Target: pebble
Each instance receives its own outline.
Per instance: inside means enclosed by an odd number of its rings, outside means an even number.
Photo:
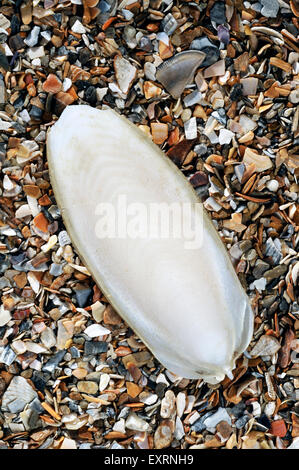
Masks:
[[[204,60],[201,65],[201,67],[206,67],[211,65],[216,62],[219,58],[220,54],[219,47],[218,47],[209,40],[209,38],[205,37],[201,37],[193,40],[190,45],[190,49],[193,50],[199,50],[205,53],[206,55],[205,59]]]
[[[280,276],[285,274],[287,270],[288,269],[286,265],[282,264],[282,265],[275,266],[274,268],[265,272],[264,275],[264,276],[268,283],[269,282],[274,279],[278,279]]]
[[[197,136],[197,128],[196,117],[192,117],[192,118],[185,122],[184,125],[185,138],[188,140],[192,140],[196,138]]]
[[[50,73],[47,78],[45,82],[43,84],[43,89],[45,92],[55,94],[62,90],[62,83],[60,79],[54,74]]]
[[[86,29],[79,20],[76,20],[71,29],[74,32],[80,34],[84,34],[86,33]]]
[[[32,47],[27,50],[27,55],[30,60],[36,59],[39,58],[44,57],[45,53],[44,46],[40,46],[36,47]]]
[[[89,326],[84,330],[84,333],[88,335],[90,338],[94,338],[96,337],[105,335],[110,334],[110,330],[98,324],[94,324]]]
[[[96,382],[92,381],[79,381],[77,384],[77,389],[78,387],[79,392],[94,395],[98,392],[98,385]]]
[[[92,292],[92,289],[90,288],[84,288],[82,289],[76,289],[75,292],[77,302],[79,307],[82,308],[86,306],[89,298]]]
[[[219,136],[219,144],[221,145],[230,144],[231,141],[234,136],[234,133],[226,129],[220,129]]]
[[[214,433],[216,427],[218,423],[222,421],[226,421],[230,426],[231,424],[231,419],[226,409],[224,408],[219,407],[217,411],[215,413],[208,417],[204,420],[204,424],[208,431]]]
[[[96,341],[98,342],[92,341],[86,341],[84,344],[84,354],[87,355],[96,355],[105,352],[107,352],[108,348],[108,343],[107,343],[103,341]]]
[[[27,37],[24,39],[24,43],[28,45],[30,47],[36,46],[37,42],[38,44],[38,39],[40,31],[40,27],[36,26],[34,26],[31,30]]]
[[[258,341],[250,352],[251,357],[257,357],[261,356],[272,355],[276,353],[281,347],[280,343],[279,342],[275,337],[268,335],[264,335],[260,337]]]
[[[262,5],[261,14],[266,17],[276,18],[279,10],[279,4],[278,0],[260,0],[260,1]]]
[[[210,17],[211,21],[214,21],[217,25],[219,24],[221,25],[225,23],[226,22],[225,3],[219,1],[214,3],[210,11]]]
[[[172,390],[167,390],[164,397],[161,402],[161,405],[160,414],[162,418],[172,418],[175,412],[175,396]]]
[[[26,379],[21,376],[14,376],[11,381],[2,398],[2,411],[8,411],[11,413],[17,413],[23,410],[27,404],[28,404],[37,397],[37,394],[29,384]]]
[[[132,412],[131,412],[126,420],[125,425],[126,428],[129,429],[142,432],[146,432],[150,430],[150,425],[145,421],[139,417],[136,413]]]
[[[155,432],[154,437],[154,443],[155,449],[163,449],[169,447],[173,439],[173,435],[174,427],[172,422],[168,420],[165,420],[160,423]]]
[[[279,182],[276,180],[273,179],[271,180],[266,183],[266,187],[272,192],[276,192],[278,190],[279,186]]]
[[[11,319],[11,315],[9,311],[10,310],[5,310],[4,305],[3,307],[3,303],[0,308],[0,327],[1,327],[7,324]]]
[[[65,350],[61,350],[52,356],[47,363],[43,366],[42,370],[45,372],[50,372],[50,373],[54,372],[54,371],[58,365],[62,360],[65,354]]]
[[[291,91],[288,98],[290,102],[294,104],[298,104],[299,102],[299,87],[295,88],[297,89]]]

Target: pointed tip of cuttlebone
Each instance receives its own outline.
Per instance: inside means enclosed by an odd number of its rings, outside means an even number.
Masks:
[[[179,98],[185,88],[193,78],[194,74],[196,70],[204,60],[206,56],[206,54],[200,51],[194,50],[189,50],[177,54],[161,64],[157,69],[156,76],[157,80],[162,84],[171,95],[175,99]]]

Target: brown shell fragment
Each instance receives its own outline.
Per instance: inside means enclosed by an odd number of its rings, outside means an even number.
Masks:
[[[168,60],[164,62],[157,68],[156,77],[158,81],[162,84],[171,95],[175,99],[179,98],[185,88],[191,81],[197,68],[198,68],[207,55],[200,51],[188,50],[177,54]]]

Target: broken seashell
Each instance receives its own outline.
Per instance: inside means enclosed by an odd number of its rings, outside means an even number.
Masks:
[[[47,147],[49,168],[53,189],[69,235],[88,269],[113,307],[134,330],[162,364],[177,375],[187,378],[202,378],[211,383],[220,382],[234,368],[235,360],[248,346],[253,330],[253,316],[249,301],[240,283],[225,249],[208,215],[203,210],[200,225],[203,235],[203,245],[189,250],[184,244],[191,238],[154,236],[141,223],[140,236],[134,238],[125,233],[125,238],[98,236],[99,209],[103,204],[117,211],[121,197],[125,196],[127,202],[144,207],[149,215],[151,203],[167,205],[188,203],[190,216],[194,223],[196,209],[203,208],[193,188],[177,168],[146,135],[130,122],[110,109],[100,110],[82,105],[67,107],[49,133]],[[154,226],[159,230],[159,222]]]
[[[156,78],[175,99],[179,98],[185,88],[192,80],[196,70],[204,60],[206,56],[203,52],[194,50],[188,50],[177,54],[161,64],[157,69],[156,74]]]

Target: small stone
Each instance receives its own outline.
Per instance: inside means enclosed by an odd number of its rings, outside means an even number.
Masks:
[[[110,330],[109,330],[98,324],[94,324],[89,326],[84,330],[84,333],[88,335],[90,338],[94,338],[99,336],[103,336],[109,334],[110,334]]]
[[[298,104],[299,102],[299,87],[295,88],[297,89],[291,91],[288,97],[288,100],[292,103],[294,104]]]
[[[197,136],[197,128],[196,117],[193,117],[184,123],[184,127],[185,137],[187,140],[192,140],[196,138]]]
[[[11,319],[11,315],[9,311],[4,308],[3,303],[0,308],[0,327],[1,327],[7,324]]]
[[[127,429],[129,429],[142,432],[146,432],[150,430],[150,427],[148,423],[139,417],[136,413],[132,412],[131,412],[126,420],[126,421],[125,425]]]
[[[287,431],[286,425],[284,421],[285,420],[279,419],[281,420],[272,421],[269,432],[273,435],[279,437],[283,437],[286,435]]]
[[[204,60],[201,65],[201,67],[207,67],[215,63],[219,58],[220,54],[219,47],[218,47],[209,40],[209,38],[205,37],[201,37],[193,40],[190,45],[190,49],[193,50],[199,50],[205,53],[206,55],[205,59]]]
[[[255,168],[257,172],[260,172],[265,171],[271,168],[272,168],[272,163],[270,159],[267,155],[260,155],[253,150],[248,147],[247,147],[245,151],[243,159],[243,163],[248,166],[253,163],[255,164]]]
[[[27,50],[27,55],[30,60],[32,60],[46,56],[45,55],[45,53],[44,46],[40,46],[36,47],[32,47]]]
[[[76,377],[77,379],[81,380],[85,378],[87,374],[87,370],[84,368],[76,368],[76,369],[72,371],[72,375]]]
[[[233,430],[229,423],[226,421],[220,421],[216,426],[216,430],[221,436],[223,440],[227,440],[230,436],[232,434]]]
[[[257,279],[261,278],[265,272],[269,269],[269,264],[265,262],[262,260],[258,259],[253,270],[253,276]]]
[[[159,425],[155,432],[154,437],[154,448],[157,449],[161,449],[169,447],[173,439],[173,435],[174,427],[173,423],[169,420],[163,420]]]
[[[127,368],[127,366],[131,361],[135,366],[140,367],[146,364],[152,357],[152,355],[147,351],[142,351],[132,354],[130,354],[122,358],[123,363]]]
[[[278,0],[260,0],[260,2],[262,5],[261,13],[263,16],[272,18],[276,18],[279,10],[279,4]]]
[[[192,106],[196,104],[201,100],[201,96],[202,96],[200,92],[196,90],[189,94],[184,98],[184,104],[187,108],[188,107]]]
[[[98,391],[98,385],[96,382],[92,381],[79,381],[77,385],[79,392],[93,395],[97,393]]]
[[[59,449],[77,449],[77,444],[75,440],[71,439],[65,437]]]
[[[272,192],[276,192],[278,190],[279,186],[279,182],[276,180],[273,179],[271,180],[266,183],[266,187]]]
[[[27,404],[28,404],[37,397],[37,394],[29,384],[26,379],[21,376],[14,376],[11,381],[3,396],[2,401],[2,411],[8,411],[11,413],[17,413],[23,410]]]
[[[118,55],[114,58],[114,66],[116,77],[117,82],[119,87],[122,92],[126,94],[131,86],[135,78],[137,71],[136,67],[133,66],[129,61]]]
[[[62,90],[62,83],[60,79],[55,75],[50,73],[47,78],[45,82],[43,84],[43,89],[45,92],[55,94]]]
[[[286,265],[282,264],[282,265],[275,266],[273,269],[269,270],[264,273],[264,276],[268,282],[272,281],[273,279],[277,279],[281,276],[285,274],[287,270],[288,269]]]
[[[194,175],[191,176],[190,180],[189,180],[193,187],[196,188],[202,186],[206,186],[204,185],[208,184],[208,178],[207,174],[201,171],[197,171]]]
[[[40,31],[40,27],[36,26],[35,25],[28,35],[24,40],[24,43],[30,47],[36,46],[37,42],[38,44],[38,39]]]
[[[151,128],[151,132],[153,140],[154,143],[158,145],[162,145],[168,137],[168,125],[165,123],[159,123],[155,122],[157,123],[152,123],[150,124]]]
[[[254,77],[247,77],[249,78],[244,78],[240,80],[240,82],[242,86],[243,95],[245,96],[254,95],[256,94],[258,83],[258,79]]]
[[[226,129],[220,129],[219,136],[219,144],[221,145],[230,144],[231,141],[234,136],[234,133]]]
[[[105,352],[107,352],[108,348],[108,343],[107,343],[103,341],[96,341],[98,342],[92,341],[86,341],[84,345],[84,354],[87,355],[96,355]]]
[[[226,16],[225,3],[221,2],[217,1],[219,2],[215,2],[210,11],[210,17],[211,21],[213,21],[217,24],[224,24],[226,21]]]
[[[57,331],[57,349],[64,349],[67,345],[68,341],[72,338],[74,330],[74,325],[72,321],[64,320],[59,320],[57,323],[58,328]]]
[[[178,25],[177,21],[171,13],[168,13],[163,19],[161,22],[161,27],[165,33],[169,36],[177,29]]]
[[[132,382],[126,382],[127,389],[128,395],[129,395],[133,398],[135,398],[139,395],[142,390],[142,388],[138,386],[138,385]]]
[[[207,78],[219,76],[223,76],[225,73],[225,62],[223,59],[214,63],[204,70],[204,78]]]
[[[79,20],[76,20],[71,29],[74,32],[80,34],[84,34],[86,33],[86,29]]]
[[[242,72],[246,72],[248,68],[249,62],[249,53],[247,52],[245,52],[235,59],[234,60],[234,69],[237,71]]]
[[[56,337],[52,329],[48,327],[46,327],[46,328],[41,334],[41,341],[44,345],[46,347],[49,349],[55,346],[56,344]]]
[[[66,351],[65,350],[61,350],[52,356],[42,369],[44,372],[48,372],[50,373],[54,372],[54,371],[58,365],[62,360],[64,356]]]
[[[103,319],[104,323],[112,325],[118,325],[122,323],[122,319],[120,317],[115,311],[111,305],[108,305],[105,310],[103,315]]]
[[[250,352],[251,357],[255,357],[271,355],[275,354],[280,348],[281,346],[279,342],[275,337],[268,335],[264,335],[262,336],[261,336],[256,344]]]
[[[214,433],[217,425],[219,422],[224,421],[231,425],[231,419],[228,413],[225,408],[220,407],[215,413],[208,417],[204,420],[204,423],[206,427],[210,432]]]
[[[162,89],[150,81],[145,81],[143,87],[145,98],[148,99],[153,98],[158,96],[162,93]]]
[[[175,412],[175,396],[172,390],[167,390],[164,397],[161,402],[161,405],[160,414],[162,418],[172,418]]]

